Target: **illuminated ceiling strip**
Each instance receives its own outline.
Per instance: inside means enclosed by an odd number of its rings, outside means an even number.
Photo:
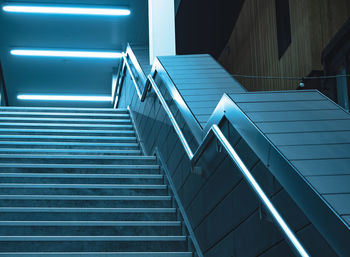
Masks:
[[[17,99],[22,100],[36,100],[55,101],[90,101],[107,102],[111,102],[113,97],[109,96],[91,96],[71,95],[48,95],[26,94],[22,94],[17,96]]]
[[[26,49],[20,50],[12,50],[9,52],[13,55],[24,56],[32,56],[53,57],[67,57],[88,58],[99,58],[116,59],[121,58],[124,54],[120,52],[106,52],[84,51],[71,51],[49,50],[34,50],[30,49],[24,50]]]
[[[8,5],[4,5],[2,9],[6,12],[26,13],[49,14],[61,14],[84,15],[91,15],[114,16],[126,16],[131,14],[131,11],[129,9],[117,8],[107,8],[75,7],[70,7],[48,6],[38,6],[16,5],[12,5],[6,4]]]

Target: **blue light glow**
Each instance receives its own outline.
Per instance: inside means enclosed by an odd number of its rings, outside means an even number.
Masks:
[[[13,55],[24,56],[32,56],[53,57],[65,57],[86,58],[98,58],[117,59],[123,57],[123,53],[119,52],[105,52],[83,51],[71,51],[49,50],[34,50],[30,49],[24,50],[25,49],[21,50],[12,50],[9,52]]]
[[[91,15],[114,16],[126,16],[131,14],[131,11],[129,9],[117,8],[99,8],[83,7],[85,8],[79,7],[70,7],[48,6],[40,6],[14,5],[10,5],[6,4],[8,5],[4,5],[2,9],[6,12],[26,13],[47,14],[59,14],[82,15]]]
[[[109,96],[91,96],[71,95],[47,95],[27,94],[22,94],[17,96],[17,99],[22,100],[34,100],[55,101],[84,101],[105,102],[111,102],[113,97]]]

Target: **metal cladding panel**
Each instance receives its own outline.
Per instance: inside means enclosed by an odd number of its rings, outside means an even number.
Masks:
[[[171,56],[157,57],[162,64],[181,95],[199,122],[203,129],[214,110],[216,105],[210,104],[213,103],[218,103],[224,93],[243,93],[247,91],[209,55],[189,55],[183,56]],[[207,107],[204,103],[208,102]],[[201,105],[200,109],[197,108]]]
[[[349,206],[350,198],[350,194],[331,194],[323,196],[325,197],[325,198],[331,205],[336,207],[339,212],[340,215],[345,215],[350,216],[348,215],[350,212],[350,204]],[[349,221],[349,219],[346,220]]]
[[[290,161],[311,186],[333,209],[338,215],[350,215],[350,209],[342,206],[350,203],[343,200],[350,192],[350,114],[317,91],[288,91],[286,92],[266,92],[239,94],[230,95],[237,105],[261,131],[285,158]],[[343,221],[349,226],[349,219]]]
[[[151,71],[151,67],[149,59],[149,51],[148,47],[140,46],[131,46],[132,48],[132,50],[136,57],[145,75],[149,74]]]

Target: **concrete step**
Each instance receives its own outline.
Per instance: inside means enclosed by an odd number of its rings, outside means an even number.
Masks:
[[[111,253],[105,252],[76,252],[48,253],[44,253],[36,252],[34,253],[0,253],[0,256],[17,257],[60,257],[64,256],[81,257],[133,257],[191,257],[194,255],[190,252],[109,252]]]
[[[0,195],[0,206],[15,207],[77,207],[112,208],[162,208],[168,208],[172,207],[171,196],[116,196],[84,195]]]
[[[110,108],[72,108],[50,107],[19,107],[9,106],[7,107],[0,107],[0,113],[3,112],[59,112],[68,113],[66,112],[75,113],[99,113],[114,114],[129,113],[129,111],[125,108],[120,108],[116,109]]]
[[[127,130],[121,130],[117,127],[113,130],[96,130],[88,129],[90,130],[72,129],[38,129],[8,128],[0,128],[0,134],[7,135],[43,135],[41,136],[47,135],[70,136],[126,136],[134,136],[135,134],[134,130],[133,130],[132,126],[128,126]]]
[[[109,150],[103,149],[105,150],[97,149],[58,149],[38,148],[34,149],[30,148],[15,148],[11,147],[13,148],[0,148],[0,153],[3,154],[14,154],[12,153],[21,154],[33,154],[37,153],[39,154],[46,153],[52,156],[57,155],[67,154],[74,155],[109,155],[139,155],[141,154],[141,150],[137,149],[129,150],[121,149],[123,150]]]
[[[1,116],[0,114],[0,122],[23,123],[27,122],[30,123],[45,123],[49,124],[53,123],[53,124],[57,123],[62,124],[85,124],[102,125],[113,124],[111,125],[124,124],[131,124],[131,120],[129,119],[99,119],[77,118],[74,117],[70,118],[62,118],[56,117],[52,118],[30,117],[13,117]]]
[[[118,143],[129,142],[136,143],[137,141],[136,137],[134,136],[121,136],[117,137],[105,136],[79,136],[45,135],[1,135],[0,133],[0,141],[14,141],[21,140],[27,142],[37,141],[44,142],[79,142],[83,143],[87,142],[102,143],[111,143],[109,142]]]
[[[105,220],[107,221],[0,221],[0,236],[19,236],[17,235],[26,236],[131,236],[135,235],[152,236],[177,236],[182,234],[181,221],[111,221]]]
[[[0,129],[8,128],[13,129],[20,129],[18,128],[25,129],[68,129],[91,130],[132,130],[133,126],[130,124],[88,124],[84,123],[80,124],[72,123],[47,123],[15,122],[1,122],[0,125]]]
[[[159,174],[160,165],[108,165],[86,164],[42,164],[20,163],[0,163],[0,173],[67,173],[90,174],[146,174]]]
[[[51,164],[101,164],[105,165],[110,164],[114,164],[121,165],[119,164],[140,165],[145,165],[156,164],[156,156],[141,156],[119,155],[58,155],[49,155],[39,154],[35,155],[31,154],[17,154],[0,154],[0,163],[34,163],[36,164],[40,163]]]
[[[39,173],[0,173],[0,185],[4,183],[39,183],[44,184],[48,183],[55,184],[108,184],[145,184],[158,185],[163,184],[164,175],[158,174],[78,174],[56,173],[45,173],[47,174]]]
[[[33,141],[26,142],[28,141],[0,141],[0,148],[34,148],[63,149],[92,149],[121,150],[134,150],[139,149],[138,143],[95,143],[87,142],[89,143],[83,142],[63,142],[53,141],[49,142]]]
[[[0,183],[0,194],[5,195],[7,194],[12,195],[73,195],[120,195],[139,196],[146,195],[144,196],[153,195],[167,195],[167,185],[139,184],[61,184],[63,183],[57,184],[21,183]]]
[[[170,195],[162,174],[154,156],[143,156],[127,109],[71,108],[12,107],[8,108],[0,108],[0,256],[115,256],[138,257],[189,257],[194,255],[188,251],[189,246],[178,211],[174,206],[174,200]]]
[[[13,183],[0,183],[0,194],[3,195],[78,195],[85,196],[94,195],[107,196],[111,195],[112,196],[116,195],[121,196],[165,196],[168,194],[166,185],[140,184],[45,184]]]
[[[187,236],[0,236],[0,252],[14,252],[18,253],[23,252],[37,252],[38,250],[42,252],[54,252],[56,251],[63,252],[69,249],[74,252],[82,252],[86,251],[91,252],[99,252],[108,250],[112,252],[116,251],[121,252],[136,252],[153,251],[157,252],[172,251],[184,252],[187,247]]]
[[[139,221],[167,221],[171,220],[173,221],[177,220],[177,212],[176,208],[53,208],[43,207],[39,208],[27,207],[0,207],[0,220],[4,221],[8,220],[10,221],[14,220],[21,221],[44,220],[51,221],[59,220],[66,221],[103,221],[108,220]]]
[[[167,196],[168,192],[166,189],[153,187],[155,188],[140,188],[142,187],[124,188],[113,187],[105,188],[102,187],[98,188],[88,188],[90,187],[82,188],[83,187],[77,188],[72,186],[65,188],[60,188],[56,186],[52,188],[41,188],[37,187],[33,188],[24,188],[26,187],[18,188],[0,188],[0,194],[3,195],[70,195],[93,196],[97,195],[102,196],[109,196],[113,195],[124,196]]]
[[[56,117],[59,118],[81,118],[102,119],[113,119],[126,118],[130,118],[130,117],[129,113],[125,112],[126,113],[122,112],[113,113],[115,112],[107,113],[98,113],[70,112],[45,112],[35,111],[29,112],[15,111],[17,112],[3,110],[5,111],[0,111],[0,116],[17,117],[29,117],[50,118]]]

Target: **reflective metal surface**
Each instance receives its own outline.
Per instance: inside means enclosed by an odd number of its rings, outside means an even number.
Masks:
[[[147,95],[149,85],[154,90],[171,123],[179,138],[181,143],[184,148],[187,155],[193,166],[196,164],[205,150],[207,145],[213,136],[221,143],[232,160],[237,166],[248,183],[259,199],[266,208],[269,213],[274,219],[278,228],[279,228],[296,255],[305,257],[309,255],[300,242],[281,216],[243,162],[217,125],[224,118],[232,111],[234,114],[233,101],[225,94],[214,112],[204,131],[208,131],[207,135],[202,141],[194,155],[182,131],[158,87],[153,78],[153,77],[158,71],[156,67],[159,67],[159,62],[153,66],[151,74],[147,76],[148,80],[144,85],[144,89],[142,92],[128,61],[127,54],[123,59],[134,85],[140,101],[143,101]],[[183,109],[188,105],[184,104],[180,104],[183,100],[178,91],[177,90],[170,93],[179,108]],[[195,124],[192,119],[190,128],[194,130],[200,129],[199,123]],[[196,139],[203,138],[197,134]],[[236,119],[235,121],[236,125],[238,123]],[[202,130],[199,134],[203,134]],[[172,82],[170,83],[175,87]],[[169,84],[163,81],[167,85]],[[229,106],[232,108],[227,108]]]

